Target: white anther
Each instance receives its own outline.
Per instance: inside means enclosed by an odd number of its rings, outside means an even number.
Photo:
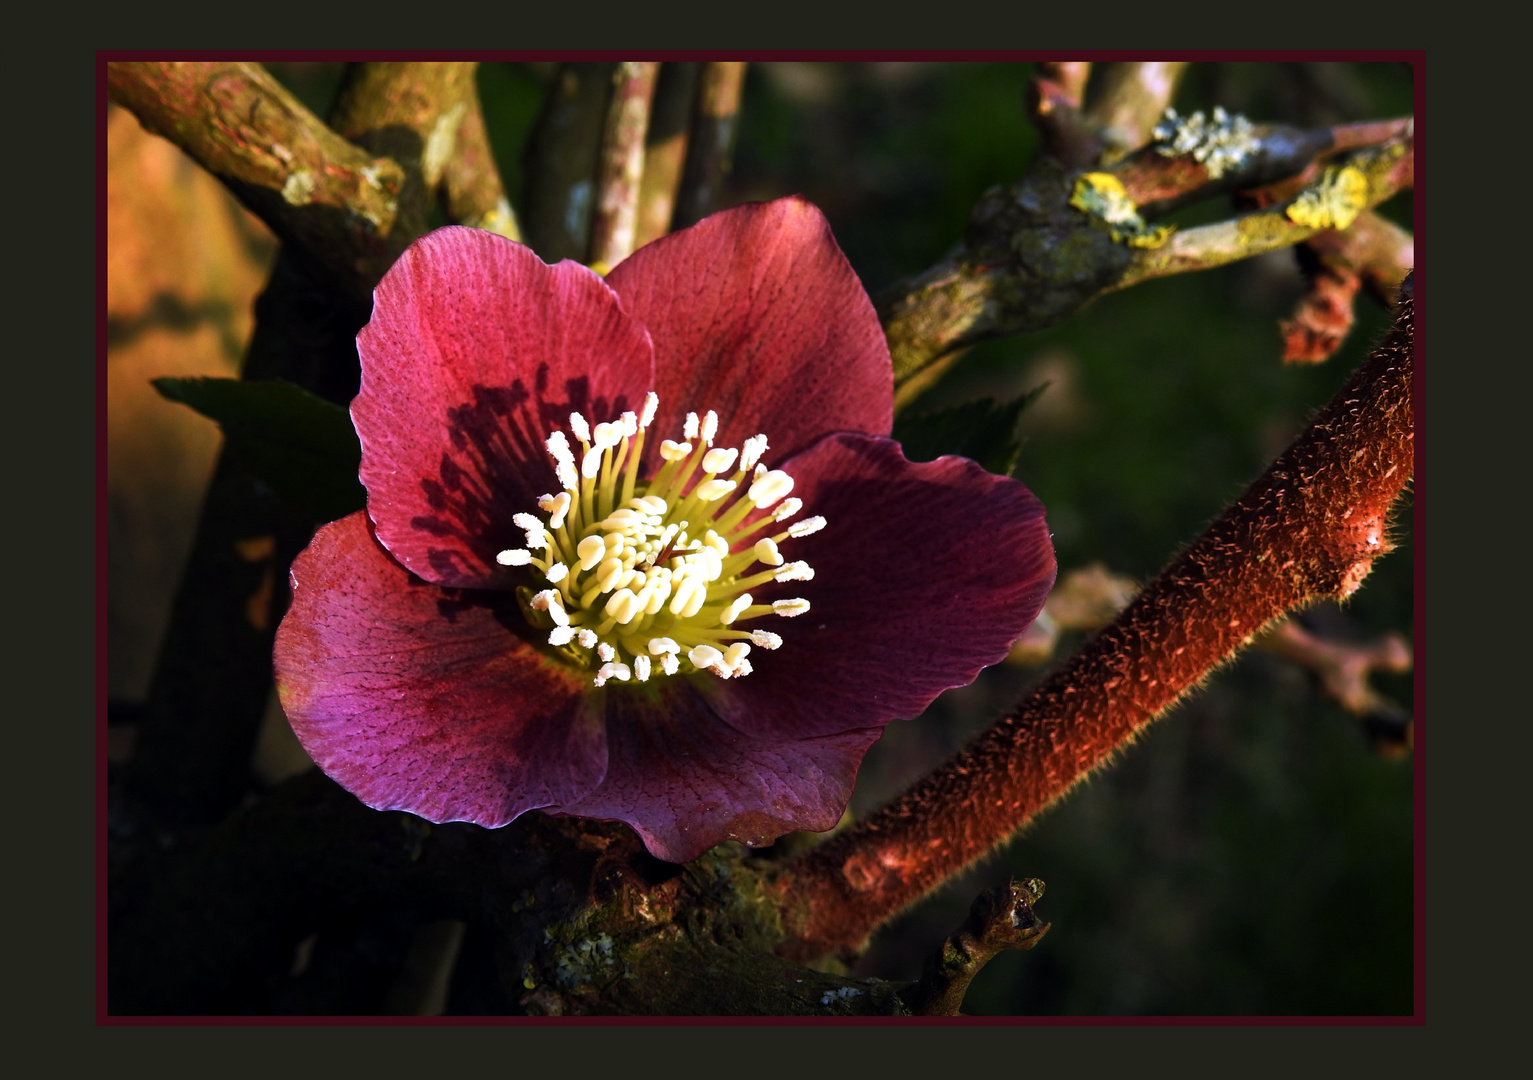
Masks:
[[[698,572],[704,582],[716,581],[722,574],[722,558],[714,548],[706,546],[700,548],[694,560],[694,566],[698,567]]]
[[[694,576],[688,575],[677,584],[668,609],[672,614],[688,618],[697,613],[706,598],[706,586]]]
[[[774,579],[779,582],[798,581],[805,581],[812,580],[814,576],[814,570],[804,561],[800,560],[789,564],[781,569],[774,575]]]
[[[719,617],[722,625],[729,625],[736,621],[746,608],[750,606],[753,597],[748,593],[743,593],[734,600]]]
[[[586,443],[590,443],[590,431],[586,420],[580,412],[572,412],[569,418],[570,428],[579,440]]]
[[[824,529],[828,521],[822,516],[817,516],[794,523],[788,530],[790,537],[798,538],[810,535]]]
[[[735,480],[714,479],[703,481],[694,488],[693,494],[703,502],[713,502],[724,497],[737,486]]]
[[[729,555],[729,542],[719,535],[716,531],[709,529],[703,539],[703,543],[723,557]]]
[[[741,453],[739,465],[742,470],[751,471],[768,448],[767,437],[763,434],[759,434],[745,440]]]
[[[573,460],[570,461],[560,461],[557,466],[556,471],[557,478],[562,487],[569,491],[579,490],[579,476]]]
[[[599,563],[605,554],[606,548],[603,537],[599,535],[586,536],[579,542],[576,550],[580,559],[579,566],[582,571],[589,571]]]
[[[635,658],[633,665],[633,673],[637,681],[642,682],[649,680],[651,672],[651,661],[647,655],[640,655]]]
[[[736,671],[744,661],[752,646],[745,642],[736,642],[725,649],[723,655],[724,664],[732,671]]]
[[[542,522],[533,515],[526,513],[513,514],[513,522],[525,531],[527,547],[534,550],[546,549],[549,545],[549,535]]]
[[[605,529],[614,530],[635,528],[643,523],[643,517],[639,512],[633,509],[619,509],[613,511],[599,526]]]
[[[576,637],[581,646],[588,649],[592,648],[597,644],[598,638],[594,631],[588,628],[581,628],[577,633]]]
[[[633,501],[644,506],[651,515],[663,515],[669,508],[667,502],[663,497],[648,494]]]
[[[703,418],[701,426],[701,437],[704,443],[711,446],[718,429],[718,416],[713,410],[709,410]]]
[[[765,476],[768,470],[764,464],[758,463],[755,467],[752,476],[752,480],[758,480]]]
[[[669,576],[662,578],[656,578],[646,588],[646,601],[644,607],[644,613],[648,615],[658,614],[672,593],[672,585]]]
[[[593,684],[598,687],[603,686],[610,678],[615,678],[621,681],[628,681],[631,677],[631,672],[627,665],[613,662],[607,662],[601,667],[597,675],[593,680]]]
[[[593,479],[597,477],[600,471],[600,467],[603,451],[601,447],[593,447],[585,453],[581,463],[581,475],[587,479]]]
[[[679,661],[676,655],[671,653],[666,653],[661,658],[661,667],[665,674],[670,675],[675,675],[679,669]]]
[[[620,555],[625,545],[625,541],[623,535],[618,532],[609,532],[603,536],[603,542],[606,549],[613,555]]]
[[[702,466],[705,472],[715,474],[727,471],[733,463],[738,453],[735,448],[716,448],[708,451],[703,457]]]
[[[593,447],[603,449],[614,447],[620,443],[624,433],[622,422],[612,423],[603,422],[597,424],[593,430]]]
[[[673,654],[679,652],[679,644],[669,637],[656,637],[649,640],[646,646],[649,654],[656,656],[667,654]]]
[[[559,429],[550,434],[545,443],[547,450],[556,461],[561,462],[567,461],[573,463],[574,458],[565,433]]]
[[[668,439],[662,440],[660,453],[663,458],[669,461],[676,461],[681,460],[691,453],[692,447],[689,441],[680,443]]]
[[[647,393],[645,401],[638,425],[642,429],[648,427],[654,418],[658,404],[658,395],[652,391]]]
[[[698,415],[694,412],[689,412],[686,417],[683,430],[684,438],[689,441],[698,437],[699,421]]]
[[[505,566],[522,566],[530,564],[532,557],[531,551],[520,549],[509,549],[499,552],[496,556],[496,563]]]
[[[556,627],[550,632],[548,640],[549,644],[557,646],[562,646],[567,644],[573,639],[575,632],[571,627],[562,625]]]
[[[637,595],[627,588],[620,588],[609,598],[604,608],[605,614],[614,618],[618,623],[626,625],[640,612],[641,607]]]
[[[554,495],[543,495],[538,502],[540,508],[549,513],[548,529],[557,530],[563,526],[572,499],[569,491],[562,491]]]
[[[564,626],[569,625],[569,618],[563,607],[562,596],[557,590],[548,589],[539,592],[531,598],[530,604],[534,609],[547,611],[550,616],[557,625]]]
[[[635,412],[631,411],[626,411],[621,414],[619,424],[623,435],[630,438],[635,436],[638,429],[637,416]]]
[[[700,670],[709,668],[722,661],[723,655],[718,649],[706,644],[700,644],[688,651],[688,659]]]
[[[751,641],[757,646],[769,651],[779,648],[784,640],[777,634],[762,630],[753,630],[751,634]]]
[[[616,654],[614,647],[608,643],[604,642],[597,646],[597,652],[600,659],[607,662],[614,661]]]
[[[772,506],[791,492],[794,482],[791,476],[780,470],[772,470],[766,472],[753,482],[748,491],[748,497],[759,507],[764,509]]]
[[[742,658],[735,667],[731,671],[732,676],[737,677],[744,677],[752,674],[753,668],[748,659]]]
[[[754,545],[753,552],[758,561],[769,566],[779,566],[783,564],[785,558],[779,552],[776,542],[770,538],[763,538]]]
[[[599,592],[608,592],[616,588],[619,580],[627,570],[620,558],[616,557],[610,557],[603,561],[597,571]]]
[[[569,571],[567,566],[561,562],[555,562],[546,572],[546,579],[551,583],[557,583],[564,580],[568,575]]]
[[[795,617],[804,613],[810,609],[810,602],[801,598],[778,600],[772,602],[774,613],[783,617]]]
[[[773,522],[779,522],[799,512],[802,508],[803,504],[801,499],[794,497],[784,500],[773,513],[772,518]]]

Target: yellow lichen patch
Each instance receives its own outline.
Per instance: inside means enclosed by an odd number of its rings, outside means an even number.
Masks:
[[[1169,226],[1149,226],[1139,215],[1137,206],[1129,197],[1121,181],[1110,173],[1085,173],[1077,179],[1069,204],[1108,225],[1115,241],[1139,248],[1155,248],[1164,244],[1174,230]]]
[[[1356,167],[1348,165],[1340,168],[1328,167],[1319,180],[1299,194],[1286,210],[1286,216],[1296,224],[1317,229],[1346,229],[1367,206],[1368,182],[1364,173]]]

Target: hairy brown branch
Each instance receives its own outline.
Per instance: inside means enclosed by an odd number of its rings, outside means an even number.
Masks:
[[[1066,666],[1031,692],[1013,713],[885,809],[787,865],[790,935],[784,954],[803,959],[858,948],[879,924],[1000,844],[1104,761],[1275,618],[1317,598],[1350,596],[1379,556],[1390,549],[1387,515],[1413,473],[1413,305],[1407,290],[1392,330],[1314,422],[1210,529],[1150,584],[1116,621],[1084,646]]]
[[[635,245],[639,247],[669,233],[686,156],[700,64],[693,62],[662,63],[655,93],[649,130],[647,134]]]
[[[699,77],[697,101],[682,180],[673,217],[673,228],[679,229],[694,224],[713,212],[730,168],[746,66],[745,62],[712,62],[704,65]]]
[[[442,174],[443,198],[448,214],[456,223],[493,232],[513,240],[521,240],[520,229],[508,199],[490,146],[478,95],[474,93],[467,98],[467,109],[458,128],[455,151],[447,161]]]
[[[617,66],[598,165],[589,262],[604,273],[634,250],[646,135],[659,65],[655,62],[623,62]]]
[[[365,293],[414,235],[403,235],[397,218],[407,174],[398,161],[360,149],[320,121],[257,64],[225,62],[114,62],[107,64],[107,85],[112,100],[132,111],[147,130],[167,138],[220,179],[283,240],[301,246],[345,282]]]

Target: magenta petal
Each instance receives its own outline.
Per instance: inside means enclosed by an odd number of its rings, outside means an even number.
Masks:
[[[578,798],[597,785],[607,766],[601,719],[587,708],[582,682],[532,648],[507,627],[525,625],[512,595],[440,588],[417,579],[393,561],[374,538],[361,512],[323,527],[293,565],[293,602],[276,635],[275,661],[280,701],[302,745],[326,773],[373,808],[406,810],[433,821],[467,820],[495,828],[528,810]]]
[[[826,831],[835,825],[849,800],[858,765],[882,728],[863,728],[810,739],[786,741],[751,737],[723,721],[687,680],[679,679],[662,684],[657,700],[620,688],[609,696],[607,719],[609,765],[604,783],[584,798],[556,809],[572,815],[629,822],[655,857],[674,862],[687,862],[728,839],[761,846],[792,830]]]
[[[746,438],[764,432],[771,441],[771,460],[779,460],[832,431],[849,430],[888,434],[892,421],[892,368],[887,344],[874,309],[820,211],[798,197],[729,209],[641,248],[612,271],[606,281],[623,299],[624,306],[648,328],[654,343],[660,403],[655,428],[662,438],[677,438],[686,411],[717,410],[721,422],[717,445],[738,447]]]
[[[790,620],[768,616],[745,625],[780,633],[785,643],[776,651],[755,650],[749,655],[755,674],[732,682],[718,704],[726,721],[758,737],[799,738],[917,716],[942,690],[971,683],[981,669],[1002,660],[1011,644],[1036,617],[1055,579],[1056,563],[1041,503],[1018,481],[990,474],[970,460],[947,456],[928,463],[909,463],[893,440],[842,433],[828,438],[783,465],[796,481],[793,494],[805,500],[803,516],[824,515],[829,525],[818,533],[781,544],[786,559],[807,561],[816,573],[812,581],[775,584],[753,591],[758,603],[795,595],[810,600],[811,610]]]
[[[480,230],[450,227],[430,233],[408,248],[375,289],[373,316],[357,337],[363,380],[350,410],[363,447],[360,473],[379,540],[409,569],[429,582],[462,587],[505,586],[513,579],[493,558],[499,550],[524,546],[524,534],[510,519],[518,512],[535,512],[537,496],[559,490],[544,441],[552,428],[565,426],[572,408],[609,421],[625,409],[639,409],[653,381],[653,356],[645,328],[624,312],[615,294],[591,271],[569,261],[550,267],[522,245]]]

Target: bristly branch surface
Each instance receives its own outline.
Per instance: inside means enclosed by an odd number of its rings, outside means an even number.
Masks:
[[[1348,597],[1360,584],[1376,558],[1390,549],[1387,515],[1413,473],[1413,302],[1406,288],[1393,329],[1314,422],[1220,519],[1143,591],[1119,618],[1023,700],[1019,707],[952,760],[868,820],[813,849],[786,869],[791,937],[783,952],[800,960],[859,948],[874,928],[1001,843],[1108,758],[1277,616],[1322,597]]]

